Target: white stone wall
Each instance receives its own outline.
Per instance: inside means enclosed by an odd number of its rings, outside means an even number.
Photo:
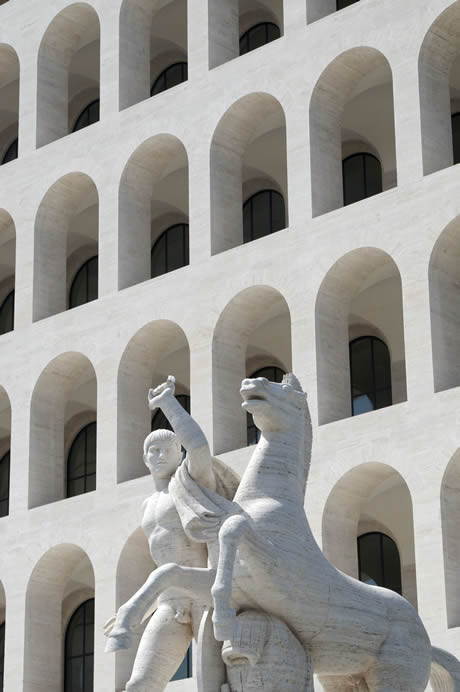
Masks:
[[[237,386],[252,364],[291,366],[308,391],[314,426],[314,452],[305,505],[314,530],[332,562],[356,575],[356,535],[368,527],[382,527],[396,540],[402,556],[404,594],[416,605],[435,643],[460,655],[460,423],[459,419],[460,305],[458,258],[460,250],[460,168],[451,166],[450,115],[457,92],[459,0],[363,0],[336,14],[330,0],[288,0],[256,4],[283,25],[281,39],[237,59],[237,39],[256,3],[221,0],[189,0],[186,41],[181,28],[173,43],[189,61],[189,81],[149,100],[147,86],[159,54],[151,49],[152,37],[136,34],[159,13],[165,27],[165,2],[89,0],[83,8],[66,0],[8,1],[0,7],[0,63],[6,74],[0,93],[14,94],[19,60],[19,120],[13,100],[7,106],[3,131],[19,132],[19,159],[0,168],[1,286],[15,278],[16,312],[15,331],[0,337],[0,449],[11,440],[10,515],[0,520],[0,612],[6,611],[5,692],[61,692],[62,634],[73,606],[96,594],[95,691],[120,692],[126,679],[127,660],[104,654],[103,623],[149,568],[139,531],[140,504],[150,491],[149,479],[143,476],[140,442],[150,426],[144,400],[148,387],[172,372],[192,399],[192,410],[218,454],[241,473],[249,456]],[[400,404],[351,419],[347,355],[348,338],[364,328],[388,340],[392,359],[393,388]],[[284,193],[288,207],[289,228],[247,245],[241,245],[241,202],[262,174]],[[64,456],[76,422],[97,415],[97,491],[63,500]],[[156,220],[166,211],[190,222],[190,266],[148,281],[148,254]],[[384,193],[342,209],[340,160],[357,144],[379,154],[384,164]],[[66,312],[65,295],[74,252],[99,251],[99,300]],[[101,122],[68,136],[69,120],[84,92],[92,99],[100,88]],[[193,680],[170,683],[179,692],[195,689]],[[183,13],[185,4],[177,1],[174,11]]]

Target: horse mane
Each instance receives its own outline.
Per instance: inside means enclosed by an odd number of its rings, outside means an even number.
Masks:
[[[304,434],[304,466],[299,469],[299,479],[303,488],[303,495],[305,495],[307,482],[310,468],[312,448],[312,428],[311,417],[308,404],[307,394],[303,389],[301,384],[297,377],[292,373],[288,373],[283,377],[282,384],[289,385],[297,392],[303,395],[304,399],[304,403],[303,412],[305,420],[304,423],[305,427]]]

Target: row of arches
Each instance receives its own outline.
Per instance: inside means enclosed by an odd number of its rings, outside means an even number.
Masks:
[[[337,480],[330,491],[322,511],[322,526],[323,550],[331,562],[346,573],[369,583],[378,583],[399,592],[417,607],[416,533],[414,528],[411,492],[405,480],[394,468],[382,463],[370,462],[354,467]],[[25,593],[27,633],[25,644],[24,692],[31,690],[45,679],[50,689],[63,689],[60,685],[75,670],[78,676],[77,687],[63,687],[68,692],[92,692],[92,668],[94,620],[94,598],[97,593],[93,566],[87,554],[75,545],[61,544],[50,549],[38,561],[32,570]],[[458,542],[455,532],[451,533],[456,517],[447,518],[446,511],[460,508],[458,485],[460,471],[458,453],[450,462],[443,481],[441,504],[444,557],[444,568],[448,628],[460,626],[458,607],[460,566],[457,553],[451,551],[453,539]],[[116,602],[113,609],[125,602],[150,574],[152,566],[147,540],[139,527],[127,539],[119,555],[116,571]],[[132,650],[115,654],[116,689],[123,689],[129,676],[141,632],[136,632]],[[0,626],[6,622],[7,637],[7,594],[0,590]],[[190,652],[175,677],[188,677],[191,673]],[[452,493],[451,483],[457,479],[456,498]],[[107,618],[111,613],[99,612],[99,619]],[[44,612],[49,627],[43,629]],[[87,626],[85,642],[82,629]],[[47,661],[43,667],[36,663],[41,661]],[[0,670],[4,663],[0,655]]]

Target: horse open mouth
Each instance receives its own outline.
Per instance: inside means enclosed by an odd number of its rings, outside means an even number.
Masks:
[[[258,393],[254,393],[247,391],[242,390],[241,393],[243,400],[243,404],[247,403],[260,402],[267,402],[267,398],[264,396]]]

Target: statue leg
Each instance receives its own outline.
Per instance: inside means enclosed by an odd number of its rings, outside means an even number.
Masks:
[[[192,624],[180,624],[175,618],[175,610],[167,604],[162,604],[154,613],[147,626],[140,642],[131,677],[126,686],[126,692],[163,692],[171,678],[182,661],[192,640]]]
[[[216,573],[213,569],[184,567],[174,564],[166,564],[153,571],[144,584],[125,604],[120,607],[115,618],[108,622],[105,628],[105,633],[109,637],[106,647],[106,653],[130,648],[132,641],[131,631],[141,623],[143,618],[162,592],[169,588],[173,587],[200,600],[204,604],[212,604],[211,589]]]

